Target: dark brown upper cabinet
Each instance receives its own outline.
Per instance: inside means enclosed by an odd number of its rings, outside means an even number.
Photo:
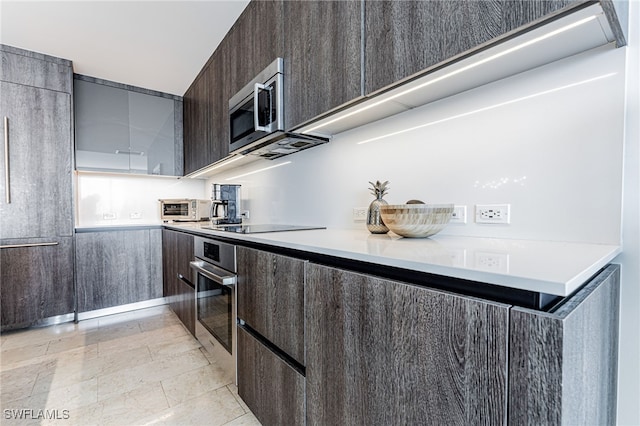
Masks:
[[[207,83],[205,76],[210,67],[206,67],[201,72],[183,96],[183,119],[184,127],[183,131],[184,143],[184,173],[188,174],[208,164],[209,155],[208,142],[206,136],[209,122],[208,117],[209,110],[206,99],[207,87]]]
[[[593,2],[569,0],[528,0],[506,1],[497,0],[471,1],[392,1],[364,0],[364,68],[364,93],[368,95],[429,68],[442,65],[454,60],[456,56],[481,48],[486,43],[517,29],[536,24],[546,19],[580,8]],[[605,0],[601,2],[619,45],[625,43],[612,2]]]
[[[282,1],[260,1],[250,3],[243,12],[184,95],[184,172],[188,174],[216,162],[229,154],[229,140],[228,101],[234,94],[248,83],[263,69],[277,57],[281,57],[283,53],[282,30]]]
[[[223,42],[228,45],[228,70],[230,78],[230,89],[229,98],[241,89],[276,58],[283,55],[283,14],[283,1],[252,1],[245,9],[233,26]]]
[[[196,79],[192,84],[183,97],[184,107],[184,166],[185,174],[191,173],[209,165],[223,158],[228,155],[229,137],[229,125],[227,117],[229,80],[227,59],[228,43],[226,38],[214,53]]]
[[[285,39],[285,83],[286,129],[292,129],[333,109],[362,96],[362,63],[361,58],[362,36],[362,2],[357,0],[347,1],[285,1],[284,6],[284,20],[283,24]]]
[[[185,175],[227,157],[229,143],[228,100],[277,57],[284,58],[285,86],[285,126],[287,130],[294,130],[323,119],[368,97],[401,85],[403,81],[428,74],[478,52],[500,41],[591,5],[593,0],[550,0],[422,1],[367,0],[313,1],[254,1],[250,2],[184,96],[184,125]],[[608,21],[617,47],[626,44],[624,29],[627,12],[623,3],[601,0],[600,4]],[[359,121],[352,121],[344,127],[324,128],[329,133],[336,133],[397,113],[398,109],[392,108]],[[495,79],[504,77],[490,75]],[[410,103],[407,108],[417,106]]]

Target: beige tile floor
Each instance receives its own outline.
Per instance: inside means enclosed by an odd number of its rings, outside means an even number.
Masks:
[[[165,305],[101,318],[2,334],[0,338],[0,424],[9,425],[260,425],[257,420],[238,396],[231,374],[220,367],[180,323],[176,316]]]

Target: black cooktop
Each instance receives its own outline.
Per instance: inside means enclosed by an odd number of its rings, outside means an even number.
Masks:
[[[326,229],[325,227],[315,226],[286,225],[278,224],[270,224],[242,225],[238,224],[236,225],[219,225],[208,227],[204,227],[202,228],[220,231],[224,231],[245,234],[291,231],[302,230]]]

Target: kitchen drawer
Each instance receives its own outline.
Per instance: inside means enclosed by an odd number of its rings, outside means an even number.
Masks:
[[[261,423],[265,425],[305,425],[304,399],[305,381],[304,376],[245,330],[239,326],[237,350],[238,393]]]
[[[189,331],[195,336],[196,307],[195,302],[195,289],[192,282],[190,263],[194,258],[194,237],[190,234],[164,229],[162,235],[163,291],[163,295],[168,301],[170,307]]]
[[[299,363],[304,365],[304,297],[305,261],[298,259],[244,247],[237,247],[238,276],[237,291],[238,317],[249,326]]]
[[[1,319],[2,331],[38,325],[48,318],[64,315],[73,314],[74,308],[73,281],[73,237],[54,237],[47,238],[12,240],[2,240],[0,251],[0,279]]]

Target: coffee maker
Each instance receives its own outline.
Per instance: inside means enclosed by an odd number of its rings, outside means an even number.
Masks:
[[[240,205],[240,189],[241,185],[219,184],[212,184],[212,191],[211,198],[212,200],[210,217],[212,225],[235,224],[242,224],[242,219]]]

